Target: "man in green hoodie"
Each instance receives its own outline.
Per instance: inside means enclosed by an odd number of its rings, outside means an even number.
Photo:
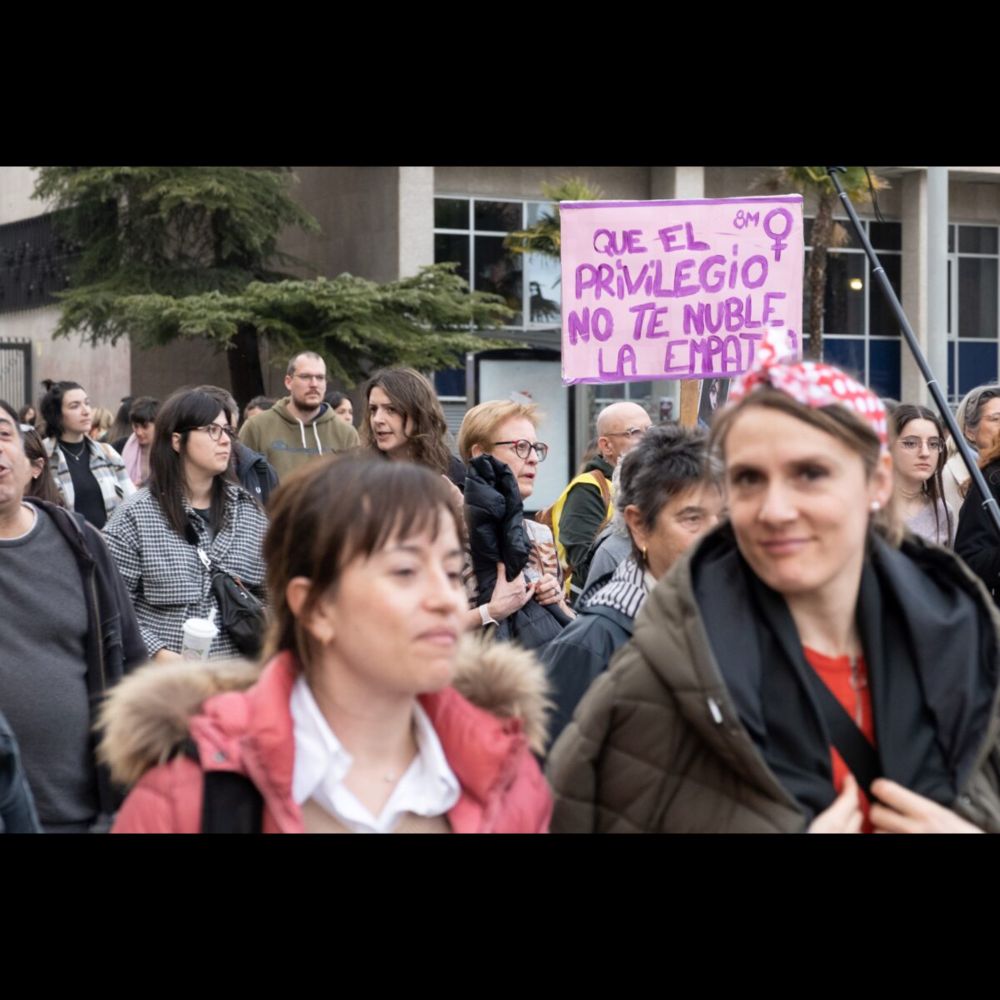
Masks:
[[[263,455],[273,467],[281,480],[310,459],[319,455],[347,451],[360,445],[356,429],[340,420],[324,400],[326,388],[326,364],[320,356],[312,352],[303,352],[290,359],[285,378],[285,386],[289,394],[270,409],[254,415],[242,427],[238,436],[246,446]]]

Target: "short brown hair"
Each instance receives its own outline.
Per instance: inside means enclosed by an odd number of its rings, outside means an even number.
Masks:
[[[711,452],[725,460],[725,440],[737,417],[751,407],[761,407],[776,410],[791,416],[832,436],[858,455],[862,460],[866,475],[869,479],[876,470],[882,448],[878,435],[869,423],[845,407],[835,404],[817,408],[807,406],[772,386],[764,386],[752,392],[736,403],[730,404],[716,414],[711,430],[709,445]],[[902,537],[902,527],[895,514],[895,504],[891,498],[889,503],[871,517],[871,523],[892,545],[898,545]]]
[[[321,596],[336,588],[343,568],[356,557],[368,557],[385,546],[392,537],[408,537],[428,529],[436,537],[441,509],[453,520],[459,539],[464,537],[462,518],[452,505],[450,488],[441,477],[413,463],[376,461],[369,457],[331,456],[309,462],[282,481],[270,504],[270,525],[262,548],[267,568],[267,589],[271,602],[265,657],[284,650],[292,651],[302,669],[309,669],[310,648],[308,636],[287,604],[286,589],[293,577],[306,577],[313,584],[300,617],[305,617]]]
[[[467,411],[459,431],[457,443],[461,457],[467,464],[471,459],[471,448],[477,444],[486,452],[492,452],[494,431],[502,423],[511,418],[526,418],[537,428],[541,417],[536,405],[504,400],[494,400],[481,403]]]
[[[306,350],[298,353],[290,358],[286,368],[286,376],[295,376],[297,361],[303,358],[306,358],[323,363],[325,369],[326,363],[322,356],[315,352],[310,350]]]

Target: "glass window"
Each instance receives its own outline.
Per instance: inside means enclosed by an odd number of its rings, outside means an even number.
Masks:
[[[865,365],[865,339],[826,339],[824,343],[824,360],[858,377],[860,381],[864,381]]]
[[[958,344],[959,371],[960,375],[958,391],[962,396],[978,385],[994,383],[997,381],[997,342],[962,343]]]
[[[458,262],[459,266],[457,273],[466,281],[470,281],[470,248],[468,236],[462,235],[437,233],[434,238],[435,244],[435,263]]]
[[[959,233],[959,253],[979,253],[996,255],[998,251],[998,236],[996,227],[962,225],[958,227]]]
[[[433,382],[435,390],[438,396],[465,397],[466,391],[466,373],[463,368],[438,371],[434,373]]]
[[[872,245],[876,250],[901,250],[901,223],[881,223],[873,221],[869,223],[869,238]]]
[[[536,223],[545,214],[551,214],[556,206],[546,202],[527,202],[448,197],[436,197],[435,202],[435,262],[454,261],[459,264],[458,274],[469,282],[473,290],[500,295],[516,314],[507,325],[558,328],[561,318],[560,260],[534,254],[526,255],[514,254],[504,248],[501,233],[519,230]],[[442,231],[460,229],[462,233]]]
[[[444,229],[455,229],[468,230],[470,206],[468,199],[457,199],[435,198],[435,228]]]
[[[474,203],[474,227],[475,231],[508,232],[521,229],[522,216],[522,202],[484,201],[476,199]]]
[[[475,290],[499,295],[504,299],[506,304],[515,311],[514,317],[509,321],[509,325],[522,325],[522,258],[518,255],[509,254],[503,246],[503,237],[485,236],[476,236],[474,241],[475,253]]]
[[[947,331],[949,335],[953,333],[952,326],[952,274],[953,268],[950,260],[946,268],[947,302]]]
[[[835,334],[857,336],[865,336],[865,291],[867,262],[864,256],[857,254],[829,253],[827,259],[827,283],[824,307],[824,334]],[[808,319],[805,318],[804,325],[808,333]],[[808,307],[803,316],[808,317]]]
[[[539,202],[529,202],[526,206],[526,227],[534,226],[543,216],[552,216],[554,209],[554,204]]]
[[[997,338],[998,324],[998,260],[985,258],[960,258],[958,262],[958,303],[959,315],[958,322],[959,336],[963,338]]]
[[[561,319],[561,272],[559,260],[535,254],[523,255],[524,269],[529,295],[529,318],[532,323],[546,323],[557,326]]]
[[[869,336],[900,336],[899,324],[881,288],[874,281],[869,291]],[[901,255],[885,253],[879,256],[887,278],[896,295],[901,299]]]
[[[869,387],[881,397],[888,397],[899,400],[901,391],[900,356],[901,345],[899,341],[879,340],[869,341]]]
[[[860,248],[860,244],[855,234],[850,220],[846,219],[835,219],[834,221],[841,226],[845,234],[846,242],[840,244],[840,248]],[[811,246],[814,221],[811,217],[804,220],[804,241],[806,248]]]

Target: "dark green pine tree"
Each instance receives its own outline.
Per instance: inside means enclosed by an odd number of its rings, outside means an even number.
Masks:
[[[296,262],[277,250],[278,237],[287,226],[317,232],[318,224],[289,195],[294,175],[286,168],[197,167],[41,167],[34,194],[57,210],[64,235],[81,249],[68,289],[60,294],[61,317],[55,335],[78,332],[94,343],[128,337],[138,346],[165,344],[179,337],[207,336],[226,349],[233,394],[241,404],[264,391],[259,339],[268,337],[278,354],[313,349],[329,359],[331,375],[352,384],[374,365],[409,364],[422,369],[451,366],[463,352],[483,347],[472,329],[501,327],[511,314],[498,297],[470,292],[451,264],[424,268],[417,276],[381,285],[345,274],[333,279],[294,280],[283,269]]]

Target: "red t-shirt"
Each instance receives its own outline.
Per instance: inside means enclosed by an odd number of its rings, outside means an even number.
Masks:
[[[863,656],[858,656],[853,672],[850,656],[830,657],[804,646],[805,657],[807,661],[859,727],[870,743],[875,747],[875,735],[870,692],[867,679],[867,667]],[[845,762],[835,748],[830,746],[834,786],[839,795],[849,770]],[[859,788],[859,801],[863,816],[862,832],[870,833],[874,830],[868,819],[870,804],[864,792]]]

